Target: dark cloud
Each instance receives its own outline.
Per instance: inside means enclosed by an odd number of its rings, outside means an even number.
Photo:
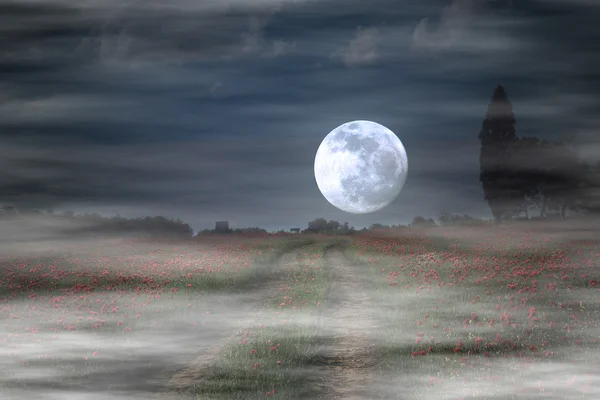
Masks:
[[[0,75],[6,78],[0,84],[0,147],[1,151],[0,202],[135,216],[157,214],[183,218],[197,228],[209,226],[217,219],[229,219],[238,226],[299,227],[318,215],[347,221],[358,226],[375,222],[407,222],[415,215],[435,216],[443,210],[487,215],[478,180],[478,132],[494,87],[500,82],[506,87],[516,115],[518,135],[551,138],[578,132],[585,158],[600,158],[597,142],[599,80],[595,76],[600,60],[596,49],[600,33],[594,22],[600,10],[591,3],[532,0],[520,2],[460,0],[405,4],[388,1],[320,1],[237,0],[197,2],[87,1],[26,4],[0,0]],[[404,190],[390,207],[365,217],[346,214],[329,205],[319,193],[313,178],[314,155],[321,140],[336,126],[353,119],[372,119],[392,129],[404,143],[409,157],[409,176]]]
[[[365,28],[359,27],[354,38],[349,42],[347,46],[342,47],[332,54],[332,58],[341,58],[344,64],[349,67],[367,65],[377,62],[379,57],[379,50],[380,34],[378,29],[373,27]]]

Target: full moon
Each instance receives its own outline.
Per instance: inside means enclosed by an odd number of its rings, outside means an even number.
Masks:
[[[332,130],[323,140],[316,153],[314,168],[316,182],[320,191],[329,203],[343,211],[356,214],[364,214],[377,211],[389,205],[401,191],[406,181],[408,170],[408,162],[405,149],[401,141],[391,130],[380,124],[370,121],[358,120],[345,123]]]

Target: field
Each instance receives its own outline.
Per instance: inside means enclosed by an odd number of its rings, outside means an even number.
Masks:
[[[255,399],[269,397],[291,399],[600,399],[600,328],[600,239],[592,226],[537,223],[535,228],[513,225],[499,227],[384,231],[344,237],[318,235],[194,238],[186,241],[112,240],[37,242],[0,248],[0,399]]]

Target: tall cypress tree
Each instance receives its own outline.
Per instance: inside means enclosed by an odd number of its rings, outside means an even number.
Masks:
[[[481,143],[480,160],[480,177],[485,199],[488,203],[496,221],[518,213],[525,197],[514,183],[514,171],[510,164],[511,156],[511,149],[517,141],[515,128],[516,120],[504,86],[498,85],[494,92],[485,117],[483,121],[479,137]]]

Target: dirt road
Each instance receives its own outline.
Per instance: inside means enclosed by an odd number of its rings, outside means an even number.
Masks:
[[[329,381],[323,383],[323,398],[330,399],[346,399],[350,400],[371,398],[370,387],[371,378],[369,369],[374,365],[373,351],[375,346],[374,336],[376,328],[370,300],[353,265],[344,256],[341,248],[336,247],[327,251],[326,260],[331,272],[333,283],[327,307],[322,315],[322,323],[323,335],[333,337],[333,344],[325,349],[323,353],[323,363],[331,372]]]
[[[202,306],[184,318],[162,314],[160,327],[154,326],[151,320],[138,326],[134,335],[107,335],[91,330],[38,334],[35,339],[40,341],[37,347],[28,346],[26,342],[20,351],[22,361],[8,354],[14,349],[6,347],[0,349],[0,369],[10,372],[0,376],[0,399],[84,399],[88,400],[181,399],[186,397],[172,391],[192,386],[213,363],[223,346],[231,343],[233,338],[240,330],[253,325],[265,311],[265,301],[273,295],[273,289],[278,287],[277,281],[234,296],[219,294],[202,296]],[[373,335],[375,327],[371,313],[370,301],[357,275],[339,247],[328,249],[325,256],[332,283],[326,306],[319,318],[323,343],[331,343],[323,347],[316,373],[324,378],[316,391],[318,397],[324,399],[369,399],[369,375],[367,369],[373,364],[372,351],[374,344]],[[290,271],[298,268],[297,250],[292,250],[277,261],[277,269],[283,278]],[[99,351],[94,357],[87,353],[91,343]],[[144,312],[150,314],[155,312],[151,303]],[[0,325],[0,338],[4,336]]]

